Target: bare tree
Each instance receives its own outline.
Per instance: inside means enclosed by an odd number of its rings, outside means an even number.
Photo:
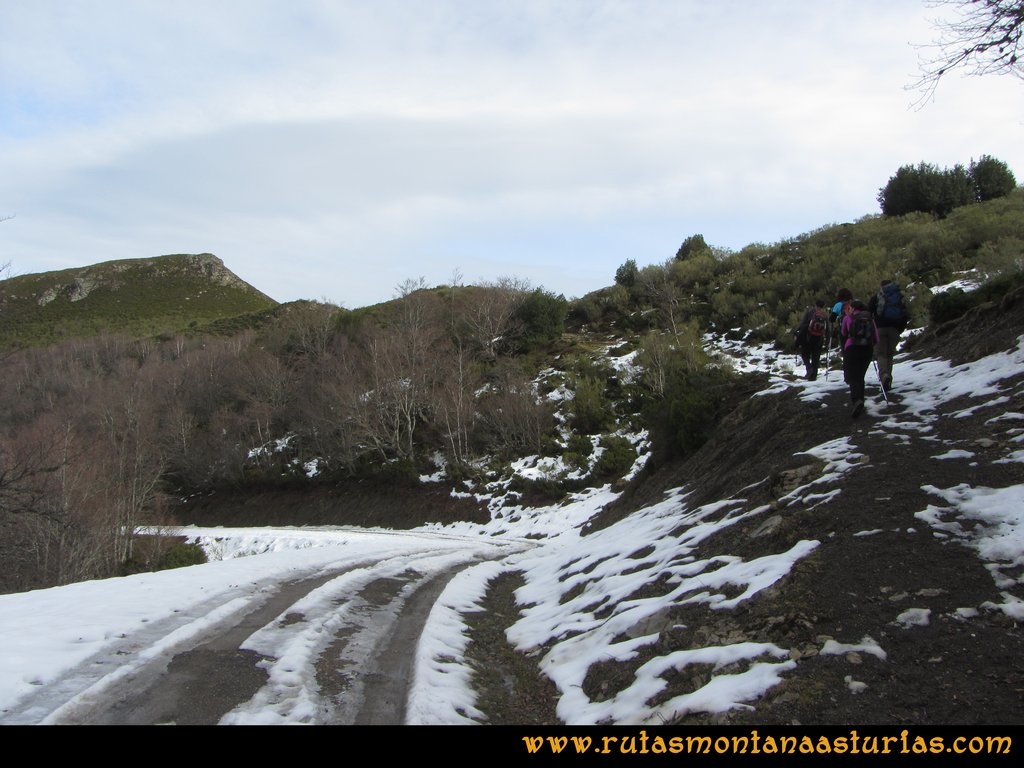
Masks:
[[[551,434],[554,426],[554,407],[551,402],[538,396],[535,386],[513,361],[498,366],[495,379],[479,400],[479,411],[486,450],[505,455],[523,455],[542,452],[545,437]]]
[[[439,361],[439,380],[434,397],[433,409],[446,443],[446,449],[452,462],[462,465],[468,461],[470,452],[470,432],[475,406],[473,392],[472,359],[460,340],[453,348],[445,350],[446,356]]]
[[[530,290],[530,284],[526,280],[510,276],[504,276],[491,283],[482,283],[478,286],[472,302],[464,310],[463,321],[469,330],[469,335],[485,357],[492,360],[497,357],[497,349],[503,337],[511,328],[516,311],[522,304]]]
[[[960,69],[974,75],[1007,74],[1024,78],[1024,63],[1021,59],[1022,35],[1024,28],[1024,0],[925,0],[929,8],[953,8],[959,16],[953,20],[934,20],[933,24],[940,34],[932,44],[922,47],[931,53],[921,61],[922,76],[909,87],[922,93],[918,103],[926,101],[933,95],[941,78],[952,70]]]
[[[679,286],[673,278],[671,261],[661,265],[650,265],[641,270],[637,277],[637,281],[642,287],[652,306],[657,309],[665,326],[669,328],[675,338],[680,334],[680,324],[683,318],[683,308],[680,303],[683,295]]]

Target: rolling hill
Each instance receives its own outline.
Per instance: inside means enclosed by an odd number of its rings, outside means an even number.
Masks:
[[[57,271],[19,276],[0,281],[0,349],[44,345],[71,338],[82,338],[106,332],[142,336],[193,330],[211,322],[275,307],[278,303],[231,273],[217,256],[206,253],[169,255],[159,257],[114,261]]]

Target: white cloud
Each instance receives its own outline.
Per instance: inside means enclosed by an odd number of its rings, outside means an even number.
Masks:
[[[457,266],[472,280],[513,273],[572,297],[611,283],[615,267],[630,257],[647,264],[669,258],[687,235],[700,231],[714,245],[738,248],[755,241],[769,242],[877,211],[876,192],[900,165],[924,160],[945,166],[990,153],[1023,173],[1019,83],[997,78],[950,79],[923,111],[909,109],[917,54],[908,42],[927,42],[932,35],[922,7],[888,3],[718,4],[654,2],[314,2],[104,3],[38,2],[8,8],[0,34],[0,212],[18,215],[3,228],[5,254],[18,272],[185,251],[214,251],[236,272],[279,300],[328,296],[352,306],[388,298],[396,281],[415,274],[442,283]]]

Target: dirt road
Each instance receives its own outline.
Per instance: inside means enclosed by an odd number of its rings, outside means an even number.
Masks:
[[[469,552],[457,563],[433,553],[423,553],[421,569],[407,559],[354,564],[309,578],[300,578],[266,590],[258,600],[250,600],[244,612],[232,614],[182,642],[174,636],[184,634],[181,621],[154,628],[143,643],[137,637],[87,661],[18,706],[18,712],[5,712],[4,723],[143,725],[150,724],[187,725],[304,723],[309,724],[403,724],[418,642],[431,608],[447,583],[460,570],[478,560]],[[292,647],[302,647],[307,656],[297,664]]]

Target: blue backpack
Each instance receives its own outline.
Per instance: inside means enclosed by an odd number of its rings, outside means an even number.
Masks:
[[[898,285],[890,282],[878,291],[875,312],[877,318],[895,322],[907,320],[908,315],[902,294]]]

